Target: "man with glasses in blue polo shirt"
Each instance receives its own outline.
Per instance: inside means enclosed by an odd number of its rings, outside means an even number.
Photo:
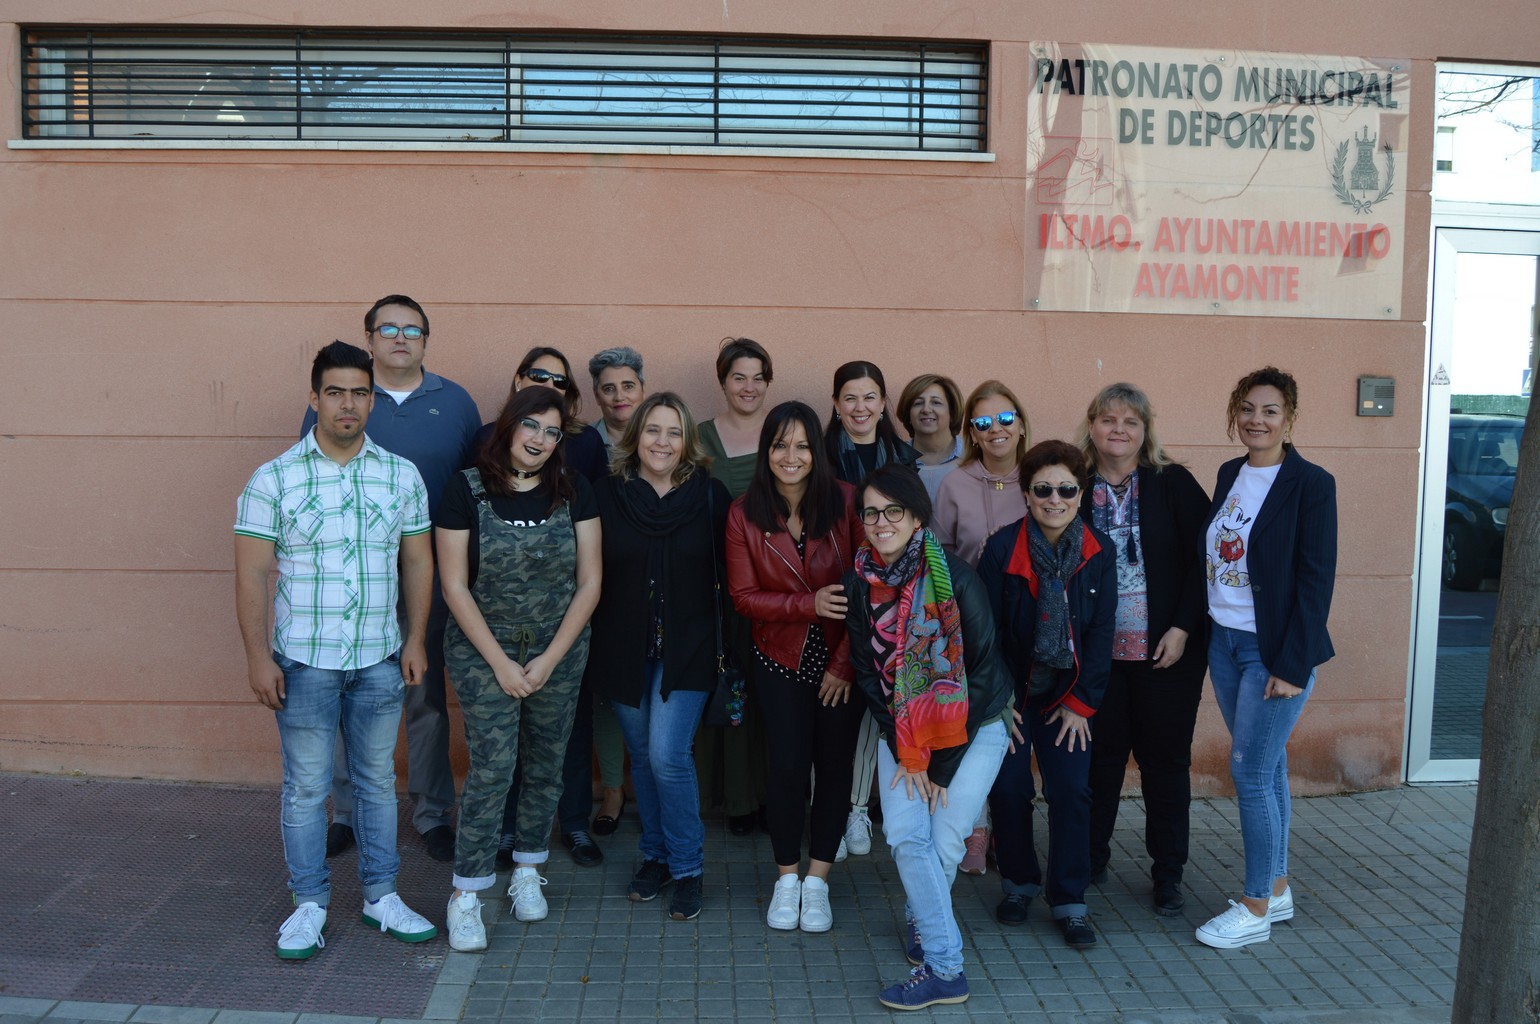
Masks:
[[[475,402],[461,386],[423,368],[430,323],[421,305],[406,295],[392,294],[377,300],[364,316],[365,337],[374,361],[374,403],[366,427],[369,439],[387,451],[410,460],[424,479],[431,516],[434,512],[451,475],[474,463],[474,438],[481,424]],[[432,858],[444,862],[453,861],[455,787],[449,756],[449,736],[443,642],[448,616],[435,573],[426,637],[427,669],[423,685],[408,690],[404,710],[407,746],[407,789],[415,801],[412,821]],[[327,834],[327,857],[336,855],[354,844],[353,796],[339,740],[332,792],[333,820]],[[308,410],[303,421],[302,434],[308,433],[316,422],[314,410]]]
[[[310,399],[317,423],[297,444],[257,470],[238,499],[235,534],[237,616],[248,664],[248,681],[259,703],[275,712],[282,754],[281,832],[295,909],[279,928],[277,956],[305,960],[323,947],[331,889],[325,854],[325,802],[339,728],[344,739],[346,773],[356,781],[356,824],[364,924],[408,943],[424,942],[436,936],[436,928],[399,898],[394,752],[404,695],[420,689],[427,661],[423,642],[434,566],[426,491],[412,463],[382,450],[365,435],[365,421],[375,400],[371,358],[363,349],[338,341],[320,349],[312,365]],[[276,593],[269,596],[269,572],[277,567]]]

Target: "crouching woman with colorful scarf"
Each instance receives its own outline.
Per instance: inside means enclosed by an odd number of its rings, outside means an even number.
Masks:
[[[857,499],[866,538],[845,581],[850,659],[858,687],[883,738],[877,765],[885,830],[906,894],[905,954],[914,967],[908,979],[879,993],[880,1002],[895,1009],[919,1009],[940,1003],[960,1003],[968,999],[960,932],[953,913],[950,892],[965,845],[1011,743],[1012,683],[999,656],[990,604],[978,577],[965,561],[948,556],[927,528],[933,509],[924,485],[911,467],[889,464],[870,472]]]

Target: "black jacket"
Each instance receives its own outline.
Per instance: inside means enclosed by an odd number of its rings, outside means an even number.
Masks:
[[[1011,680],[1000,657],[995,628],[987,596],[974,570],[963,560],[947,554],[947,563],[960,616],[968,687],[967,744],[933,751],[927,774],[931,781],[943,787],[949,786],[962,759],[980,727],[1010,714],[1012,689]],[[872,644],[870,585],[866,579],[853,570],[846,573],[843,580],[848,606],[846,625],[851,661],[856,684],[896,761],[894,722]]]
[[[602,528],[603,582],[600,599],[591,620],[592,636],[585,678],[599,695],[631,707],[639,707],[645,684],[648,609],[647,570],[648,538],[634,528],[619,510],[621,478],[611,475],[594,484]],[[711,691],[715,684],[715,643],[716,617],[714,578],[720,578],[725,590],[725,523],[732,499],[719,480],[705,480],[711,491],[710,516],[706,500],[700,499],[695,512],[672,531],[667,592],[664,596],[664,653],[661,692],[665,698],[672,691]]]
[[[1076,667],[1040,710],[1045,714],[1062,704],[1083,717],[1092,717],[1099,707],[1109,681],[1117,596],[1117,569],[1109,538],[1086,522],[1080,564],[1066,582],[1069,621]],[[1038,578],[1031,565],[1025,517],[995,533],[986,543],[979,564],[979,576],[988,594],[998,629],[1003,633],[1006,664],[1016,684],[1018,702],[1025,707],[1038,620],[1037,607]]]
[[[1330,473],[1303,458],[1290,446],[1277,476],[1251,526],[1246,555],[1256,620],[1259,653],[1270,674],[1302,688],[1316,667],[1335,655],[1326,627],[1335,581],[1338,527],[1335,480]],[[1210,521],[1222,508],[1245,460],[1244,456],[1225,463],[1219,471],[1209,514]]]
[[[1182,658],[1167,670],[1167,681],[1202,676],[1206,669],[1208,624],[1204,561],[1201,552],[1204,532],[1208,523],[1209,497],[1184,466],[1172,464],[1162,467],[1141,465],[1137,471],[1140,547],[1146,578],[1149,648],[1151,652],[1173,625],[1189,634]],[[1092,490],[1082,493],[1080,512],[1083,522],[1092,523]]]

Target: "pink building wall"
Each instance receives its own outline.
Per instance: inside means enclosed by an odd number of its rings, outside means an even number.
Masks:
[[[255,466],[292,443],[304,408],[308,363],[317,347],[335,337],[360,341],[362,311],[380,294],[405,291],[425,304],[434,325],[426,366],[467,386],[487,418],[495,414],[518,356],[532,343],[555,344],[579,362],[604,345],[630,343],[646,355],[648,385],[681,391],[703,417],[719,408],[711,361],[720,337],[745,334],[765,343],[777,361],[771,400],[801,397],[823,407],[833,366],[856,356],[879,362],[895,392],[916,372],[946,371],[965,386],[999,375],[1024,398],[1037,437],[1070,436],[1095,388],[1121,378],[1144,385],[1156,403],[1163,439],[1206,485],[1236,447],[1224,440],[1224,398],[1237,376],[1267,361],[1295,370],[1303,391],[1297,443],[1339,478],[1342,552],[1331,624],[1337,649],[1291,747],[1293,778],[1307,792],[1387,786],[1401,778],[1424,357],[1434,60],[1522,61],[1540,56],[1540,27],[1527,0],[1491,0],[1466,8],[1419,2],[1416,16],[1388,17],[1382,5],[1215,5],[1211,12],[1127,2],[1062,10],[991,0],[960,7],[916,2],[751,4],[696,0],[624,4],[531,0],[517,17],[469,1],[245,3],[217,11],[183,1],[7,0],[0,8],[0,133],[19,138],[19,24],[82,24],[616,30],[970,39],[990,42],[990,163],[518,152],[332,152],[217,149],[0,150],[0,316],[7,373],[0,375],[0,638],[0,768],[254,783],[277,780],[276,729],[248,692],[232,604],[231,533],[235,496]],[[1401,319],[1385,322],[1026,312],[1024,287],[1025,113],[1030,39],[1411,57],[1414,110]],[[1195,751],[1195,783],[1207,793],[1227,789],[1227,736],[1207,698]],[[1402,398],[1392,419],[1354,417],[1354,381],[1362,372],[1396,377]]]

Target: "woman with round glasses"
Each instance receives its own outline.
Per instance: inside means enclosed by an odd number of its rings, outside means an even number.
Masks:
[[[1188,856],[1191,746],[1207,661],[1203,570],[1200,549],[1208,497],[1189,471],[1169,458],[1156,437],[1149,397],[1129,383],[1105,386],[1090,402],[1078,444],[1092,466],[1091,485],[1081,496],[1080,515],[1111,539],[1117,565],[1118,599],[1109,682],[1096,716],[1096,739],[1091,758],[1091,866],[1093,883],[1105,878],[1129,753],[1139,765],[1155,912],[1162,916],[1176,916],[1185,903],[1180,886]]]
[[[704,837],[692,743],[715,681],[716,599],[730,498],[722,482],[712,479],[693,416],[678,395],[662,391],[646,397],[629,418],[614,453],[612,474],[597,485],[596,494],[603,524],[603,559],[607,584],[592,619],[597,642],[590,657],[589,678],[614,709],[631,756],[633,785],[642,827],[640,865],[632,879],[628,896],[635,902],[651,901],[671,879],[675,884],[669,913],[676,921],[696,918],[703,906]]]
[[[987,380],[974,389],[965,403],[964,454],[961,464],[942,480],[935,502],[935,520],[933,529],[944,548],[976,566],[986,540],[1001,528],[1020,519],[1026,512],[1026,502],[1018,478],[1018,465],[1030,445],[1030,424],[1020,402],[1008,387],[998,380]]]
[[[834,408],[823,434],[828,458],[840,480],[857,487],[869,472],[890,463],[913,468],[919,453],[899,437],[888,412],[885,379],[880,369],[872,363],[858,360],[842,364],[834,373],[832,401]],[[844,838],[836,856],[843,861],[847,853],[859,856],[870,853],[873,828],[867,807],[871,795],[880,739],[871,715],[864,716],[857,742],[850,793],[851,806]]]
[[[608,473],[608,456],[602,439],[596,430],[583,424],[578,418],[581,405],[581,391],[572,373],[568,359],[560,350],[547,346],[535,346],[524,355],[517,367],[509,394],[510,398],[525,386],[538,385],[550,387],[562,393],[565,399],[566,427],[569,434],[563,452],[564,466],[579,473],[592,483]]]
[[[1333,593],[1337,551],[1336,485],[1331,474],[1300,456],[1290,439],[1298,408],[1298,386],[1292,375],[1269,365],[1240,379],[1229,397],[1227,433],[1242,440],[1247,455],[1226,462],[1219,470],[1205,535],[1208,610],[1212,625],[1207,658],[1216,701],[1232,737],[1231,772],[1236,791],[1245,858],[1243,898],[1197,929],[1197,940],[1216,948],[1234,948],[1270,939],[1270,924],[1294,917],[1294,902],[1288,881],[1290,804],[1286,744],[1314,688],[1317,667],[1335,655],[1326,624]]]
[[[475,466],[452,477],[437,512],[436,548],[444,595],[453,617],[446,634],[446,664],[462,709],[470,764],[461,799],[452,895],[447,918],[450,945],[459,951],[483,951],[487,945],[478,893],[494,885],[500,827],[516,761],[523,765],[509,894],[519,921],[539,921],[548,914],[538,867],[548,860],[549,824],[562,790],[562,767],[589,649],[588,620],[600,597],[601,534],[595,497],[582,476],[564,471],[561,456],[564,414],[563,396],[551,388],[531,387],[516,394],[504,407]]]
[[[888,465],[869,474],[859,497],[865,540],[845,581],[849,650],[858,688],[879,728],[880,795],[886,836],[906,894],[905,956],[914,967],[907,979],[878,995],[884,1006],[908,1010],[967,1000],[962,941],[949,895],[965,843],[1011,743],[1011,680],[1000,657],[988,595],[970,565],[943,550],[926,526],[931,512],[929,496],[919,478],[905,467]]]
[[[1077,446],[1052,439],[1031,447],[1020,464],[1020,478],[1027,493],[1028,516],[991,536],[984,548],[978,571],[992,602],[1018,704],[1023,708],[1027,741],[1005,759],[990,799],[996,854],[1004,895],[995,912],[1002,925],[1025,923],[1032,899],[1042,892],[1067,945],[1086,949],[1097,942],[1084,898],[1091,872],[1089,859],[1091,724],[1107,687],[1118,598],[1116,563],[1109,538],[1079,516],[1079,497],[1088,484],[1088,467]],[[1033,838],[1032,820],[1035,791],[1030,762],[1035,752],[1049,811],[1047,875],[1045,882]]]
[[[934,503],[941,480],[957,466],[964,453],[964,444],[959,434],[964,429],[963,415],[964,405],[958,385],[950,378],[934,374],[923,374],[912,379],[901,392],[897,408],[898,419],[910,435],[910,443],[918,453],[916,468]]]
[[[817,413],[799,401],[775,406],[764,423],[754,477],[744,496],[733,503],[727,526],[728,584],[735,606],[752,625],[755,684],[767,734],[775,740],[769,746],[767,821],[778,878],[769,903],[767,923],[771,929],[825,932],[833,926],[827,879],[847,822],[849,778],[863,705],[850,702],[851,671],[845,633],[846,606],[841,577],[851,567],[861,532],[852,510],[854,489],[835,478],[820,443]],[[812,800],[806,880],[799,878],[810,771],[817,779]]]
[[[724,640],[747,681],[743,721],[735,727],[703,725],[696,740],[696,757],[704,803],[708,807],[720,805],[733,835],[751,834],[766,802],[766,748],[764,730],[758,711],[757,686],[754,679],[755,662],[747,620],[727,608],[724,618]],[[760,438],[768,407],[765,400],[774,374],[771,359],[764,347],[752,339],[728,337],[721,342],[714,369],[725,400],[724,413],[700,424],[701,443],[711,459],[711,475],[724,483],[735,500],[750,487],[760,455]]]

